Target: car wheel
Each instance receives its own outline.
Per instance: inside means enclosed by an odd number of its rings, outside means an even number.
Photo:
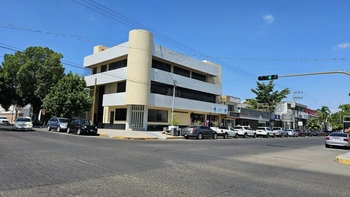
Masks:
[[[201,139],[199,140],[203,139],[203,137],[202,133],[198,133],[197,138],[197,139]]]
[[[248,137],[247,133],[244,133],[244,136],[242,137],[247,138]]]
[[[256,133],[254,133],[253,136],[253,138],[256,138]]]
[[[187,136],[185,136],[185,139],[189,139],[189,137]]]
[[[70,132],[70,128],[68,126],[67,130],[67,134],[71,133]]]
[[[273,138],[275,138],[275,132],[273,135]]]
[[[236,133],[235,136],[236,140],[238,137],[238,133]]]
[[[228,139],[228,134],[226,132],[224,135],[225,140],[226,139]]]
[[[325,145],[326,148],[330,148],[330,145],[326,144]]]
[[[48,125],[47,130],[50,131],[51,131],[51,129],[50,125]]]
[[[213,135],[213,139],[217,139],[218,137],[217,133],[214,133]]]
[[[77,131],[77,135],[81,135],[81,130],[80,127]]]
[[[61,127],[59,125],[56,130],[58,132],[62,131],[61,130]]]

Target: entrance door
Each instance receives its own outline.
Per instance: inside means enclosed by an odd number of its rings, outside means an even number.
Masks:
[[[112,125],[114,122],[114,111],[111,111],[110,114],[110,124]]]

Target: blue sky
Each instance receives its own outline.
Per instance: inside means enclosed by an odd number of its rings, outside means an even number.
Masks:
[[[97,12],[87,8],[71,0],[56,1],[52,0],[38,0],[24,1],[2,0],[0,10],[0,43],[24,49],[30,46],[46,46],[64,55],[64,60],[75,63],[77,67],[66,66],[67,70],[84,74],[82,67],[84,57],[91,54],[94,46],[101,42],[105,45],[115,45],[127,41],[129,30],[137,28],[145,28],[159,33],[155,36],[155,42],[171,49],[198,59],[207,59],[222,65],[223,69],[223,94],[239,97],[243,99],[256,97],[250,89],[256,87],[257,76],[271,74],[285,75],[289,74],[315,72],[342,70],[350,72],[350,13],[348,9],[350,5],[350,1],[344,0],[303,1],[299,0],[291,1],[272,0],[268,1],[254,0],[210,0],[205,1],[187,0],[172,1],[168,0],[136,0],[124,1],[102,0],[98,2],[121,15],[139,23],[126,25],[126,20],[114,20]],[[337,74],[333,75],[321,75],[300,77],[282,78],[275,81],[277,91],[287,87],[293,91],[304,91],[303,99],[298,101],[312,109],[316,109],[324,105],[329,106],[333,110],[337,109],[340,104],[350,103],[350,88],[349,84],[350,76]],[[41,31],[84,37],[85,41],[47,34],[8,28],[8,24]],[[13,51],[0,48],[0,56]],[[332,58],[348,58],[344,60],[332,60]],[[169,39],[176,41],[182,45],[174,44]],[[241,60],[236,58],[249,58],[249,60]],[[286,100],[292,100],[291,93]],[[81,3],[87,4],[82,0],[75,0]],[[163,39],[159,34],[168,37]],[[184,49],[183,45],[190,48]]]

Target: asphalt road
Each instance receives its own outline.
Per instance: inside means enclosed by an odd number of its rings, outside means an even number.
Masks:
[[[336,156],[350,151],[345,149],[324,149],[324,137],[249,139],[191,140],[172,140],[128,141],[104,138],[93,136],[79,136],[60,133],[43,131],[23,132],[13,132],[10,127],[0,127],[0,196],[116,196],[192,196],[272,196],[285,197],[306,196],[310,197],[333,196],[349,196],[350,167],[334,162]]]

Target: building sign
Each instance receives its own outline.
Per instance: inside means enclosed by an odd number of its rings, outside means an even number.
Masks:
[[[229,97],[229,101],[235,103],[240,103],[240,98],[233,97]]]
[[[227,108],[223,107],[218,107],[214,106],[216,107],[212,107],[212,112],[215,113],[223,114],[227,114]]]
[[[231,112],[230,113],[230,117],[239,117],[239,113]]]
[[[303,126],[303,122],[302,121],[298,121],[298,126]]]

